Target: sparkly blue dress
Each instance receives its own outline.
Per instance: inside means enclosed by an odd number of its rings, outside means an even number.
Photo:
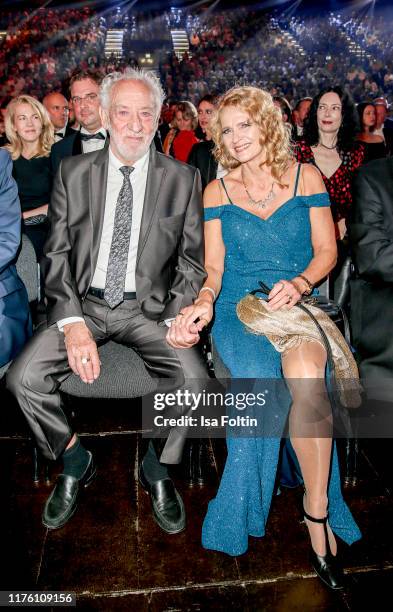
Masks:
[[[247,333],[236,315],[236,303],[251,290],[258,288],[259,279],[269,286],[282,279],[292,278],[305,269],[312,258],[310,207],[330,206],[328,193],[305,196],[297,195],[298,175],[294,195],[265,220],[234,204],[228,196],[229,203],[205,209],[205,222],[220,218],[223,238],[226,250],[221,292],[215,306],[215,319],[212,332],[216,348],[233,378],[282,379],[281,357],[266,337]],[[209,504],[202,531],[202,543],[205,548],[221,551],[231,555],[240,555],[247,550],[249,536],[264,536],[275,482],[280,446],[280,433],[257,437],[227,437],[228,456],[217,495]],[[342,496],[337,453],[334,446],[328,491],[329,501],[329,523],[333,531],[349,544],[359,539],[361,534]],[[283,429],[290,406],[290,398],[287,394],[279,413],[266,411],[267,431],[272,431],[272,420],[277,419],[276,427]]]

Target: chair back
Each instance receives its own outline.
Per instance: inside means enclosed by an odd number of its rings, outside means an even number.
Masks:
[[[348,305],[349,298],[350,292],[350,280],[351,280],[353,264],[350,256],[346,256],[344,260],[340,271],[334,283],[334,299],[339,306],[344,307]]]

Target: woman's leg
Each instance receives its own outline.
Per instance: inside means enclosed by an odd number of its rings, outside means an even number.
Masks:
[[[297,456],[303,476],[306,493],[304,501],[304,508],[307,513],[316,518],[326,517],[328,502],[327,492],[330,469],[332,446],[332,424],[331,407],[328,398],[325,385],[326,351],[318,342],[303,342],[300,346],[287,352],[282,360],[283,372],[291,391],[293,401],[289,418],[289,430],[292,444]],[[310,534],[312,546],[315,552],[320,555],[326,555],[326,545],[323,525],[305,520]],[[336,542],[329,526],[328,528],[329,541],[332,554],[336,554]]]

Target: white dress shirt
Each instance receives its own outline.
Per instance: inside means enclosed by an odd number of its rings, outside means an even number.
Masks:
[[[104,148],[107,136],[107,132],[104,128],[100,128],[96,133],[100,133],[106,138],[102,139],[93,139],[86,141],[81,140],[82,150],[83,153],[88,153],[96,151]],[[82,135],[83,134],[91,135],[92,134],[82,127],[80,131]]]
[[[60,129],[56,129],[55,127],[55,141],[56,143],[63,139],[64,138],[67,124],[66,124]]]
[[[103,289],[105,288],[106,275],[113,232],[116,205],[120,190],[123,184],[124,177],[120,170],[124,164],[109,150],[109,161],[107,187],[103,227],[96,268],[92,282],[92,287]],[[124,292],[135,292],[135,272],[137,251],[147,177],[149,162],[149,151],[133,165],[134,170],[130,175],[130,180],[133,192],[133,204],[131,234]]]
[[[104,216],[102,232],[96,267],[93,275],[92,286],[101,289],[105,288],[106,275],[113,232],[116,205],[119,193],[123,184],[124,177],[120,170],[124,163],[119,160],[109,148],[109,157],[107,185]],[[135,272],[138,243],[146,186],[149,163],[149,151],[142,158],[135,162],[133,171],[130,175],[130,180],[133,192],[133,204],[131,234],[124,292],[135,292]],[[63,330],[64,325],[75,322],[85,320],[80,317],[68,317],[57,322],[59,330]]]

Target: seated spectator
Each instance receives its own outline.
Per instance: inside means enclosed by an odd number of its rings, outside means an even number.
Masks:
[[[0,297],[0,368],[14,358],[20,352],[27,340],[31,335],[31,322],[27,292],[21,280],[18,276],[14,263],[20,243],[21,214],[17,186],[12,176],[12,163],[8,153],[4,150],[0,150]]]
[[[201,140],[211,140],[211,133],[209,129],[211,118],[214,111],[216,101],[217,97],[211,94],[207,94],[200,99],[197,110],[198,116],[198,125],[195,131],[196,136]]]
[[[68,123],[69,109],[67,100],[60,92],[51,92],[44,97],[42,101],[43,106],[46,108],[55,130],[55,142],[57,142],[72,132],[71,128],[68,128]]]
[[[32,242],[39,262],[41,257],[48,230],[47,214],[52,185],[49,156],[54,139],[54,129],[46,110],[39,101],[29,95],[21,95],[11,101],[7,108],[6,123],[6,133],[10,144],[5,146],[11,155],[13,162],[13,175],[16,181],[18,188],[23,220],[22,231],[26,233]]]
[[[362,102],[357,107],[360,122],[361,130],[356,139],[364,144],[365,150],[365,162],[380,158],[386,157],[387,150],[384,138],[382,135],[373,133],[376,125],[376,113],[375,108],[372,102]]]
[[[177,105],[177,102],[173,101],[168,101],[163,104],[161,111],[159,122],[158,130],[160,137],[162,143],[164,143],[167,136],[172,127],[172,121],[173,121]]]
[[[172,133],[172,141],[169,147],[169,152],[175,159],[186,162],[193,146],[195,144],[199,141],[195,134],[195,130],[198,124],[198,117],[196,108],[191,102],[183,101],[177,105],[177,109],[175,115],[175,134]],[[166,142],[171,134],[169,132]],[[165,147],[163,152],[167,152]]]
[[[355,170],[364,162],[365,151],[363,144],[355,141],[355,136],[359,129],[358,115],[350,94],[340,87],[328,87],[320,92],[313,100],[304,125],[304,139],[297,143],[297,158],[300,163],[312,163],[320,170],[331,202],[331,209],[336,231],[338,254],[338,260],[336,266],[331,275],[334,286],[333,296],[342,305],[347,305],[349,288],[349,253],[346,235],[347,231],[347,222],[352,202],[352,181]]]
[[[213,154],[214,145],[210,128],[211,119],[212,119],[217,99],[215,96],[208,94],[201,99],[198,106],[198,118],[200,130],[204,138],[201,142],[196,143],[192,148],[188,160],[189,164],[199,169],[201,175],[203,191],[208,183],[217,178],[218,163]]]
[[[374,133],[381,135],[384,139],[386,146],[388,155],[393,155],[393,122],[388,116],[389,105],[386,99],[382,97],[374,99],[374,103],[376,114],[376,125],[374,129]]]
[[[363,145],[355,142],[355,136],[359,129],[359,123],[356,109],[350,94],[340,87],[328,87],[320,92],[313,100],[304,125],[303,140],[299,141],[296,149],[298,161],[302,163],[313,163],[320,171],[330,198],[333,216],[338,237],[342,240],[346,233],[346,221],[352,201],[351,186],[354,171],[363,163],[365,153]]]
[[[393,340],[389,331],[393,324],[393,219],[392,215],[393,205],[393,158],[376,159],[360,169],[354,181],[353,195],[354,199],[350,217],[349,234],[357,276],[351,283],[351,309],[352,339],[359,358],[359,367],[362,378],[375,379],[391,378],[393,373]],[[383,385],[378,384],[380,389],[383,393]]]
[[[293,140],[297,141],[302,139],[304,122],[307,116],[312,102],[312,98],[306,97],[299,100],[296,105],[292,113],[294,128],[292,136]]]
[[[80,126],[80,131],[75,131],[69,136],[61,140],[53,146],[50,157],[52,173],[55,174],[62,159],[67,157],[95,151],[101,149],[105,146],[107,135],[105,128],[103,128],[99,112],[100,104],[98,94],[101,81],[101,77],[98,73],[89,70],[87,71],[80,71],[74,74],[70,82],[70,92],[76,120]]]
[[[289,123],[291,126],[293,125],[291,108],[289,102],[283,96],[279,96],[277,95],[272,97],[275,105],[276,106],[281,110],[283,120],[285,123]]]

